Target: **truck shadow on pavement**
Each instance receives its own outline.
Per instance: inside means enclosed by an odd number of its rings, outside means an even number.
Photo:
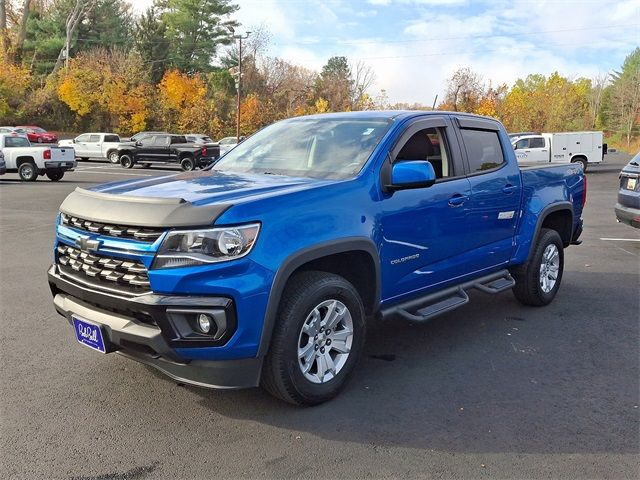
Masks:
[[[496,297],[474,294],[470,304],[424,325],[412,325],[397,319],[370,327],[364,356],[343,392],[331,402],[312,408],[294,407],[274,399],[260,389],[220,392],[186,387],[201,397],[201,403],[213,412],[235,419],[249,420],[331,440],[354,442],[384,447],[404,447],[459,452],[582,453],[609,452],[637,452],[640,442],[638,431],[638,395],[639,387],[637,353],[638,324],[628,318],[629,306],[612,307],[613,295],[608,296],[607,287],[598,293],[605,299],[602,303],[591,302],[592,291],[581,282],[566,282],[555,303],[545,308],[522,307],[508,292]],[[618,274],[614,282],[632,292],[638,279],[632,275]],[[617,285],[610,285],[612,295]]]

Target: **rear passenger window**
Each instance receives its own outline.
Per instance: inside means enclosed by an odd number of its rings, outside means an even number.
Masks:
[[[104,141],[107,142],[116,142],[116,143],[120,142],[119,136],[115,135],[105,135],[105,137]]]
[[[481,172],[494,169],[499,167],[505,162],[500,142],[496,131],[482,130],[461,129],[461,133],[468,158],[471,173]]]
[[[534,137],[530,139],[530,148],[544,148],[545,146],[545,142],[543,137]]]

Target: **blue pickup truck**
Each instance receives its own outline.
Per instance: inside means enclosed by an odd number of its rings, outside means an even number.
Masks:
[[[504,127],[494,119],[464,114],[440,112],[368,112],[299,117],[275,123],[244,141],[207,170],[146,179],[118,182],[74,191],[62,203],[56,226],[53,264],[47,272],[56,310],[70,322],[79,343],[103,353],[116,352],[154,367],[179,382],[215,388],[263,387],[275,396],[295,404],[311,405],[327,401],[338,393],[361,356],[368,320],[375,318],[422,323],[468,302],[471,288],[493,295],[511,289],[518,300],[527,305],[544,306],[554,299],[562,279],[565,247],[580,243],[587,182],[580,166],[571,164],[520,170]]]

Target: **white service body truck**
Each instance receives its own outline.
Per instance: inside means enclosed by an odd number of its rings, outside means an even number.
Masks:
[[[17,172],[23,181],[36,181],[37,177],[45,175],[52,181],[58,181],[63,177],[65,172],[71,170],[76,167],[74,148],[64,147],[32,146],[26,136],[13,134],[0,134],[0,150],[4,156],[7,173]]]
[[[121,140],[117,134],[109,133],[85,133],[71,140],[62,140],[58,142],[59,146],[72,147],[75,151],[76,157],[82,160],[87,160],[91,158],[109,159],[113,163],[118,163],[119,159],[117,152]]]
[[[585,171],[590,164],[602,164],[606,151],[603,142],[603,131],[588,131],[586,132],[546,133],[517,137],[513,140],[512,145],[515,151],[518,163],[528,165],[546,163],[581,163]]]

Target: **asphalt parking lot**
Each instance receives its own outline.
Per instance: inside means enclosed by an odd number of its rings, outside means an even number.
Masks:
[[[101,355],[76,344],[68,322],[54,312],[45,273],[52,256],[53,224],[59,203],[77,186],[171,173],[157,168],[126,170],[103,163],[84,163],[57,184],[42,179],[32,184],[18,182],[16,174],[0,176],[0,319],[1,478],[145,479],[158,478],[612,478],[638,478],[640,456],[639,341],[640,236],[638,230],[616,223],[614,213],[618,173],[629,157],[612,153],[605,164],[588,173],[589,189],[582,246],[567,249],[563,283],[555,302],[546,308],[521,307],[509,292],[490,297],[475,292],[471,303],[420,327],[400,321],[372,325],[365,354],[346,390],[335,400],[315,408],[295,408],[275,400],[258,389],[220,392],[181,386],[119,355]]]

